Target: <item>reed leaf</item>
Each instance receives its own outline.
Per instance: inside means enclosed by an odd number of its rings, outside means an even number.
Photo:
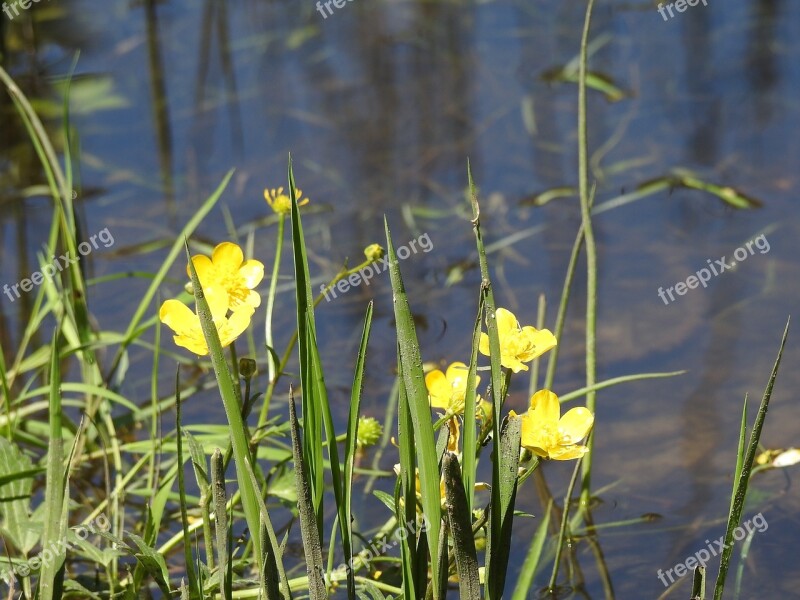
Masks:
[[[477,556],[472,526],[472,519],[461,475],[458,459],[454,453],[446,452],[443,461],[443,468],[446,492],[446,499],[449,528],[452,535],[455,559],[459,582],[459,598],[463,600],[480,600],[480,583]]]

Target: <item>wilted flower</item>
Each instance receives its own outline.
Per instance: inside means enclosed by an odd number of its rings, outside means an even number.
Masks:
[[[278,214],[286,215],[291,213],[291,197],[285,193],[283,186],[276,189],[264,189],[264,198],[275,213]],[[309,198],[302,199],[302,190],[295,188],[298,207],[303,206],[309,203]]]
[[[244,303],[255,308],[259,306],[261,301],[260,295],[253,289],[262,281],[264,274],[264,266],[260,261],[252,259],[245,261],[242,249],[236,244],[229,242],[222,242],[215,247],[210,258],[204,255],[193,256],[192,260],[203,289],[210,288],[216,288],[224,290],[228,295],[228,305],[232,310]]]
[[[503,367],[509,368],[515,373],[529,368],[523,363],[532,361],[557,345],[556,337],[547,329],[538,330],[531,326],[521,327],[514,314],[503,308],[497,308],[496,313],[496,318],[501,356],[500,360]],[[479,348],[480,352],[486,356],[490,355],[489,339],[487,333],[481,333]]]
[[[521,430],[521,445],[541,457],[557,460],[567,460],[579,458],[589,450],[579,443],[589,432],[593,424],[594,417],[590,411],[584,407],[576,407],[571,409],[561,417],[560,412],[560,404],[557,395],[548,390],[540,390],[531,397],[529,410],[522,416]]]
[[[199,316],[183,303],[175,299],[170,299],[163,303],[159,312],[159,319],[176,333],[173,338],[176,345],[183,347],[201,356],[207,355],[209,351],[203,332]],[[248,328],[254,310],[250,304],[241,304],[233,309],[231,316],[227,318],[228,304],[228,296],[224,290],[218,290],[214,288],[206,288],[204,292],[212,316],[213,322],[217,329],[222,347],[228,346]]]

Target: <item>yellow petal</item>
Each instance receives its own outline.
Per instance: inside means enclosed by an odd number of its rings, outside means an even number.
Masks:
[[[244,300],[244,303],[249,305],[254,308],[260,307],[261,301],[261,297],[258,293],[251,289],[247,294]]]
[[[233,313],[228,320],[224,328],[224,339],[221,339],[221,344],[223,347],[227,346],[237,338],[249,327],[254,310],[253,307],[246,304],[243,304],[234,309]]]
[[[199,356],[206,356],[209,352],[206,344],[204,338],[195,336],[181,335],[175,335],[173,338],[175,344],[179,346],[187,349]]]
[[[570,460],[582,457],[589,450],[585,446],[579,445],[573,445],[571,446],[552,449],[549,454],[549,458],[553,460]]]
[[[560,413],[560,404],[557,395],[549,390],[544,389],[536,392],[530,399],[530,408],[528,412],[529,415],[544,426],[554,426],[559,423]]]
[[[245,287],[252,289],[256,287],[262,280],[264,276],[264,264],[257,260],[251,259],[244,262],[239,269],[239,275],[244,279]]]
[[[509,368],[515,373],[522,371],[527,371],[528,367],[515,357],[505,356],[501,362],[502,366]]]
[[[428,373],[425,378],[425,382],[428,390],[430,401],[430,405],[434,408],[447,409],[450,403],[451,391],[451,387],[446,378],[445,374],[440,370],[436,369]]]
[[[224,320],[228,310],[229,300],[228,294],[225,290],[213,287],[208,287],[203,290],[207,302],[214,322],[218,328]]]
[[[585,437],[589,433],[594,421],[594,416],[586,407],[575,407],[566,412],[563,417],[559,420],[558,426],[560,431],[564,434],[568,435],[572,443],[576,443]]]
[[[520,360],[527,361],[535,359],[553,348],[557,345],[557,341],[552,332],[546,329],[538,330],[532,326],[527,326],[522,329],[522,335],[527,343],[529,349],[520,356]]]
[[[231,242],[222,242],[214,248],[211,259],[215,267],[219,268],[228,269],[234,272],[239,269],[242,264],[244,259],[242,250],[239,246]]]
[[[160,308],[159,315],[160,321],[178,334],[189,330],[199,325],[198,317],[183,303],[175,299],[171,299],[164,302]]]
[[[468,371],[468,366],[461,362],[453,362],[447,369],[446,374],[446,378],[454,391],[460,391],[462,394],[466,388]]]
[[[211,282],[211,277],[213,277],[213,265],[209,257],[202,255],[197,255],[192,257],[192,262],[202,285],[204,286]],[[187,266],[187,275],[191,280],[191,274],[188,263]]]
[[[501,345],[502,343],[502,338],[508,335],[512,332],[515,332],[519,330],[519,325],[517,319],[513,313],[503,308],[498,308],[495,312],[499,338],[501,338]]]
[[[479,350],[482,354],[486,356],[490,356],[490,352],[489,339],[487,333],[481,333],[479,344]]]
[[[543,424],[532,415],[532,411],[529,411],[521,417],[521,445],[531,450],[540,456],[547,456],[547,446],[549,445],[547,431]]]

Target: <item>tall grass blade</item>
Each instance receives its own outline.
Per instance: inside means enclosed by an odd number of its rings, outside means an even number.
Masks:
[[[477,363],[484,308],[483,293],[479,297],[477,314],[473,330],[469,369],[467,375],[466,393],[465,398],[462,464],[462,476],[468,511],[471,515],[474,502],[474,486],[476,481],[477,459],[476,405],[478,396],[476,382]]]
[[[525,558],[512,595],[511,600],[526,600],[531,587],[541,559],[544,546],[547,537],[553,503],[551,498],[542,519],[537,528]]]
[[[232,600],[232,564],[230,560],[229,546],[230,534],[228,522],[224,459],[220,449],[216,447],[211,459],[212,494],[215,518],[215,534],[219,583],[220,593],[223,600]]]
[[[176,370],[176,437],[178,468],[177,474],[179,493],[181,521],[183,536],[183,545],[186,574],[189,580],[189,594],[193,600],[201,598],[197,575],[194,568],[194,559],[192,553],[192,543],[189,531],[183,452],[183,432],[181,426],[180,370],[179,365]]]
[[[396,514],[398,524],[416,523],[416,462],[413,425],[404,382],[402,363],[400,362],[398,349],[398,431],[400,472]],[[427,577],[418,578],[416,574],[419,573],[415,531],[414,536],[402,536],[401,541],[401,559],[402,563],[404,598],[414,600],[423,596]],[[427,556],[421,558],[426,564],[422,574],[427,574]]]
[[[786,323],[776,360],[762,398],[749,440],[747,451],[744,457],[741,470],[734,483],[733,500],[728,519],[723,550],[720,561],[720,566],[713,596],[714,600],[721,600],[733,550],[733,538],[734,530],[738,527],[744,507],[750,477],[766,415],[788,335],[790,319]]]
[[[426,533],[429,547],[431,551],[432,579],[435,600],[438,600],[438,592],[443,575],[439,571],[437,562],[434,557],[440,541],[441,523],[441,509],[439,464],[436,452],[427,389],[425,384],[420,350],[415,328],[387,221],[384,218],[391,284],[393,289],[395,322],[396,320],[399,356],[413,429],[419,473],[423,512],[426,523]]]
[[[472,519],[468,504],[457,456],[449,452],[444,455],[443,467],[446,491],[448,522],[453,541],[453,546],[459,582],[459,599],[464,600],[480,600],[480,583],[477,556],[472,525]]]
[[[342,503],[345,520],[342,530],[344,561],[347,566],[348,597],[352,597],[355,593],[355,580],[353,571],[349,567],[352,563],[353,556],[352,541],[352,493],[353,473],[357,448],[358,427],[363,385],[363,381],[367,350],[371,329],[374,302],[370,301],[367,308],[357,359],[352,388],[345,451],[344,484]]]
[[[328,597],[324,577],[324,565],[322,555],[321,545],[314,508],[312,503],[311,492],[308,475],[302,451],[299,428],[293,396],[290,392],[290,417],[293,454],[295,466],[295,482],[297,490],[299,515],[307,569],[309,588],[309,597],[313,600],[321,600]]]
[[[323,448],[322,431],[324,418],[322,414],[322,400],[319,396],[320,388],[316,382],[316,372],[319,362],[313,351],[315,340],[314,299],[310,285],[310,279],[302,224],[297,203],[297,194],[290,156],[288,169],[289,189],[292,203],[291,218],[291,227],[295,281],[299,361],[302,398],[303,432],[302,444],[304,463],[309,475],[309,489],[317,523],[318,537],[322,539],[324,480]]]
[[[68,507],[65,502],[66,475],[64,467],[64,454],[62,429],[61,378],[59,359],[59,328],[54,331],[51,346],[49,416],[49,433],[45,497],[44,526],[42,541],[42,547],[50,550],[54,555],[51,560],[42,561],[38,590],[40,600],[51,600],[62,596],[63,579],[66,556],[66,549],[58,542],[66,537]]]
[[[485,592],[487,600],[498,600],[502,598],[509,553],[510,532],[517,481],[516,477],[519,454],[520,424],[509,422],[509,436],[504,442],[501,433],[501,417],[504,400],[503,395],[504,384],[500,361],[500,344],[495,314],[496,308],[480,223],[480,207],[478,202],[477,191],[468,161],[467,172],[473,217],[472,221],[479,257],[481,277],[481,294],[489,342],[490,357],[492,420],[493,441],[496,459],[492,461],[492,482],[490,520],[488,529],[486,557]],[[516,454],[509,453],[516,443]],[[513,480],[508,476],[513,472]]]

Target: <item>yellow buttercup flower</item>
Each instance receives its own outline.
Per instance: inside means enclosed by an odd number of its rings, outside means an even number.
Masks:
[[[232,310],[243,304],[247,304],[254,308],[258,307],[261,302],[261,296],[253,289],[262,281],[264,274],[264,266],[260,261],[252,259],[245,261],[242,249],[236,244],[229,242],[222,242],[215,247],[210,258],[204,255],[193,256],[192,260],[203,288],[216,288],[226,291],[228,296],[228,305]]]
[[[286,215],[291,213],[291,196],[283,192],[285,188],[281,187],[276,189],[264,189],[264,198],[275,213],[278,214]],[[309,198],[302,199],[302,191],[296,187],[297,200],[298,207],[303,206],[309,203]]]
[[[162,303],[159,313],[159,319],[176,334],[173,338],[176,345],[183,347],[201,356],[207,355],[209,351],[203,333],[199,316],[183,303],[173,298]],[[230,317],[226,317],[228,310],[228,296],[225,290],[220,290],[210,287],[203,290],[208,303],[213,321],[217,329],[222,347],[228,346],[240,335],[246,330],[250,323],[255,308],[248,304],[241,304],[233,309]]]
[[[431,371],[426,375],[425,380],[429,395],[429,402],[431,407],[449,411],[453,414],[463,414],[466,393],[468,369],[467,365],[461,362],[454,362],[447,369],[445,373],[438,369]],[[480,377],[476,376],[475,384],[477,388],[480,381]]]
[[[548,390],[540,390],[531,397],[529,410],[521,417],[521,445],[541,457],[557,460],[568,460],[582,457],[589,449],[578,443],[587,436],[594,422],[594,415],[584,407],[576,407],[571,409],[561,417],[560,412],[560,405],[557,395]]]
[[[496,313],[496,318],[501,355],[501,366],[511,369],[515,373],[529,368],[523,363],[532,361],[557,345],[556,337],[547,329],[538,330],[531,326],[521,327],[514,314],[503,308],[497,308]],[[479,348],[480,352],[486,356],[490,356],[489,339],[487,333],[481,333]]]

